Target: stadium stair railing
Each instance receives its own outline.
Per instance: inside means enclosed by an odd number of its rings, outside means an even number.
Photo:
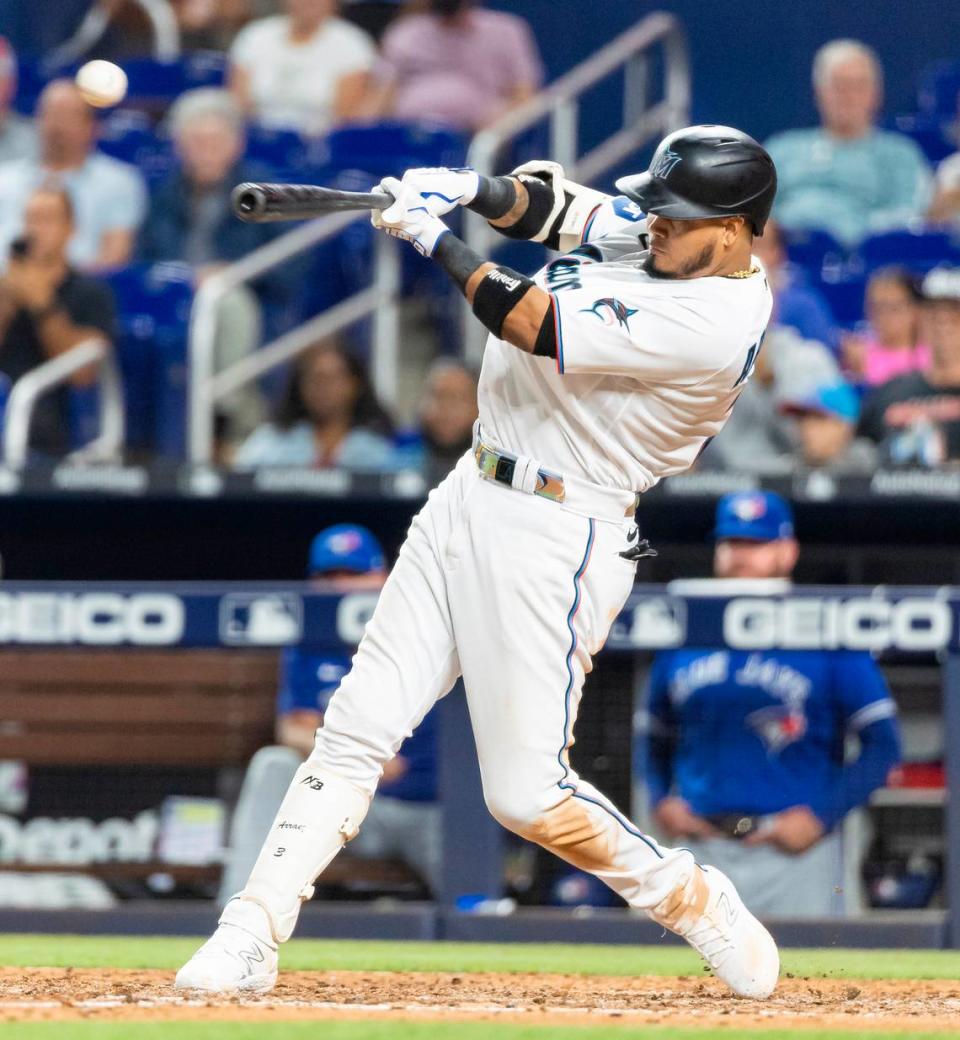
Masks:
[[[37,402],[42,396],[66,384],[72,375],[92,365],[99,370],[99,398],[100,434],[72,455],[78,461],[114,461],[119,459],[123,449],[125,434],[125,413],[121,380],[108,342],[102,338],[91,337],[63,353],[30,370],[13,384],[6,405],[3,426],[3,453],[5,466],[10,469],[21,469],[28,460],[30,427]]]
[[[691,90],[690,65],[685,35],[680,20],[665,12],[653,12],[521,106],[510,111],[475,136],[467,154],[467,164],[486,176],[498,173],[498,163],[509,154],[509,146],[536,125],[549,121],[549,158],[561,163],[570,178],[589,184],[648,143],[689,122]],[[604,80],[623,70],[622,127],[588,150],[580,151],[580,108],[586,94]],[[503,241],[481,217],[467,213],[464,238],[483,257]],[[464,340],[466,356],[476,363],[481,354],[487,334],[464,308]],[[663,47],[663,96],[658,102],[649,102],[651,72],[656,49]]]
[[[214,412],[216,403],[238,389],[297,357],[312,345],[371,315],[375,348],[372,358],[372,380],[379,397],[389,406],[396,402],[398,379],[398,316],[397,301],[400,273],[396,244],[385,236],[376,236],[372,284],[278,337],[255,352],[218,372],[214,372],[217,309],[225,295],[286,261],[338,235],[357,220],[370,218],[366,212],[345,212],[313,220],[264,245],[205,280],[197,292],[191,312],[189,334],[188,458],[194,465],[211,463],[214,444]]]

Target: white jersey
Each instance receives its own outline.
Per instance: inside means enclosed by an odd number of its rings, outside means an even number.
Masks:
[[[754,257],[759,272],[747,278],[709,277],[681,280],[656,278],[641,268],[646,256],[645,215],[622,195],[602,202],[585,225],[580,246],[545,265],[534,280],[553,297],[558,349],[557,359],[533,356],[491,335],[487,341],[479,386],[479,412],[483,437],[490,445],[533,458],[552,471],[620,490],[644,492],[664,477],[688,469],[708,440],[721,430],[753,368],[773,304],[764,270]]]

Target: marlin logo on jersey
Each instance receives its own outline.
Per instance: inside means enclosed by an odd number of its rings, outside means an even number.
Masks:
[[[677,164],[681,161],[682,157],[669,148],[659,157],[654,167],[650,171],[654,177],[661,178],[666,178]]]
[[[607,325],[612,326],[615,320],[620,327],[629,328],[629,318],[636,313],[637,309],[628,308],[623,302],[613,298],[604,298],[596,301],[591,307],[581,309],[581,313],[593,313]]]
[[[795,708],[777,705],[757,710],[748,715],[745,720],[746,724],[759,738],[766,748],[768,755],[773,756],[777,755],[790,745],[802,739],[807,731],[807,717]]]

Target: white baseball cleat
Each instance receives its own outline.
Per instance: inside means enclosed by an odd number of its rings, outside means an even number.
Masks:
[[[675,889],[648,913],[653,920],[682,937],[702,956],[717,977],[727,984],[738,996],[759,999],[769,997],[775,988],[779,972],[779,956],[775,942],[767,930],[748,910],[729,878],[716,868],[695,866],[692,874],[683,877]]]
[[[227,904],[219,920],[217,930],[178,972],[175,981],[175,988],[220,993],[251,992],[266,992],[273,988],[277,980],[278,958],[277,944],[272,940],[269,922],[265,910],[258,904],[235,896]]]

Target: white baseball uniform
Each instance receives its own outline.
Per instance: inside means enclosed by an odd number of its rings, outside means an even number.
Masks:
[[[535,280],[555,298],[558,359],[533,356],[490,336],[480,381],[480,437],[486,445],[518,455],[512,487],[484,477],[470,452],[434,491],[414,521],[349,672],[333,698],[312,754],[298,773],[243,894],[268,908],[277,939],[288,937],[309,883],[359,825],[385,762],[461,674],[464,679],[488,808],[501,823],[602,879],[634,907],[652,908],[669,894],[692,864],[689,851],[665,849],[643,834],[597,790],[577,777],[567,760],[583,681],[634,584],[635,564],[621,557],[634,527],[635,494],[691,464],[709,437],[719,432],[752,368],[772,304],[763,270],[744,278],[659,279],[642,271],[644,216],[623,197],[602,202],[582,227],[581,246],[545,265]],[[561,504],[533,493],[538,468],[563,476],[566,497]]]

